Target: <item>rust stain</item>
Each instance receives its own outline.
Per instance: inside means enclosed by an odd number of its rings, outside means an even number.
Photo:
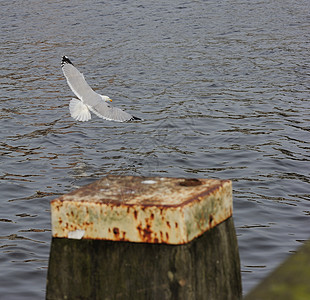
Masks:
[[[152,232],[151,227],[148,223],[143,229],[141,222],[137,227],[137,229],[139,233],[139,235],[142,241],[145,242],[151,243],[152,241]]]
[[[119,235],[119,228],[115,227],[113,228],[113,232],[116,238],[118,239]]]
[[[177,183],[181,186],[189,187],[191,186],[195,186],[202,185],[202,183],[199,179],[193,178],[191,179],[184,179],[184,181]]]

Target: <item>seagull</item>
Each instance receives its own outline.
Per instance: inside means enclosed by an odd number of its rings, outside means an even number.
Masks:
[[[137,120],[141,120],[140,118],[133,116],[119,108],[113,106],[108,103],[113,101],[107,96],[101,95],[97,93],[89,86],[84,77],[72,63],[67,56],[63,56],[61,64],[62,70],[69,86],[78,99],[74,98],[70,101],[69,107],[70,113],[72,118],[78,121],[87,121],[91,119],[90,111],[97,115],[99,117],[108,120],[112,121],[123,122]]]

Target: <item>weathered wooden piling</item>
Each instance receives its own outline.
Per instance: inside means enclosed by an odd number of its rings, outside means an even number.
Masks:
[[[241,299],[241,281],[238,248],[232,217],[232,191],[231,182],[211,179],[151,178],[128,176],[107,176],[101,180],[51,201],[52,227],[53,234],[48,273],[46,299]]]

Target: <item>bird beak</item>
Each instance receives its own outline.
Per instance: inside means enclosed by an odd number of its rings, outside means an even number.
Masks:
[[[109,99],[110,102],[112,102],[112,99]]]

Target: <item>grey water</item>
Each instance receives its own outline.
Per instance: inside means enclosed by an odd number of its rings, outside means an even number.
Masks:
[[[44,299],[51,236],[50,200],[109,174],[148,176],[196,177],[229,179],[233,181],[234,205],[233,213],[240,253],[244,295],[248,292],[310,237],[310,129],[309,80],[310,2],[306,0],[294,1],[267,0],[153,1],[46,1],[31,0],[27,1],[2,1],[0,13],[0,120],[1,124],[0,159],[0,299]],[[67,55],[85,76],[90,85],[98,92],[113,98],[113,104],[145,120],[141,122],[125,123],[108,122],[95,116],[88,122],[76,122],[70,117],[68,104],[73,96],[61,72],[60,63],[62,55]]]

